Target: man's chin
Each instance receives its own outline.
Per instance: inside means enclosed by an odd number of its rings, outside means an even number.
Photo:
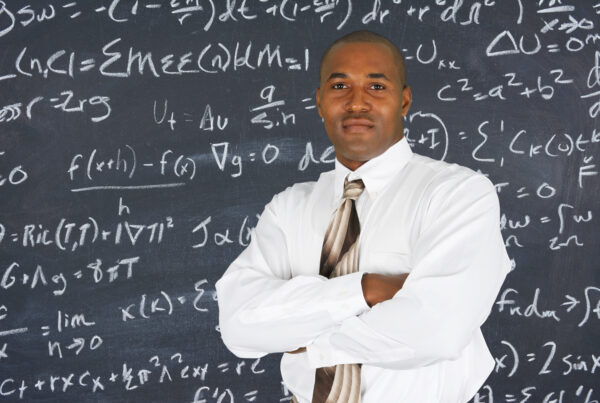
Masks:
[[[358,164],[363,164],[371,159],[375,158],[377,156],[381,153],[375,153],[371,151],[365,150],[348,150],[341,155],[337,154],[340,162],[346,161]]]

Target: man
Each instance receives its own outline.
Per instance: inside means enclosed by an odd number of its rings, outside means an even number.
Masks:
[[[510,266],[499,229],[499,205],[494,187],[488,179],[470,169],[413,154],[403,134],[403,122],[412,101],[411,89],[406,85],[403,59],[397,48],[386,39],[368,31],[357,31],[337,40],[323,55],[316,104],[336,153],[335,170],[322,174],[316,182],[299,183],[276,195],[264,210],[247,249],[230,266],[217,284],[221,335],[226,346],[239,357],[253,358],[284,351],[281,366],[283,380],[298,402],[466,402],[476,393],[492,370],[494,361],[480,331]]]

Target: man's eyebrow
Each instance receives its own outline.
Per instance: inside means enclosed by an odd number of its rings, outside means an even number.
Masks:
[[[369,78],[380,78],[384,79],[388,81],[392,81],[383,73],[370,73],[366,76]]]
[[[334,72],[328,77],[327,81],[328,81],[335,78],[346,78],[348,77],[347,74],[338,72]]]
[[[392,81],[383,73],[371,73],[367,74],[367,78],[383,79],[388,81]],[[328,77],[327,81],[337,78],[348,78],[348,74],[339,72],[334,72]]]

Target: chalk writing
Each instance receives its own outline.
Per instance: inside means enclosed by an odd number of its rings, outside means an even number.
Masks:
[[[44,1],[0,0],[0,369],[0,400],[250,402],[291,401],[292,393],[279,376],[279,356],[247,352],[249,358],[234,357],[221,342],[215,281],[251,241],[265,205],[274,195],[295,183],[311,181],[334,168],[336,153],[323,128],[316,98],[321,54],[335,38],[359,28],[385,33],[402,50],[414,102],[403,120],[404,135],[415,153],[467,167],[489,178],[500,200],[499,229],[511,260],[511,270],[495,299],[482,331],[494,360],[493,372],[471,402],[597,402],[600,353],[596,340],[600,323],[600,284],[597,277],[600,174],[597,160],[600,153],[600,0],[589,2],[562,0],[438,0],[426,2],[411,0],[171,0]],[[367,112],[377,121],[379,104]]]

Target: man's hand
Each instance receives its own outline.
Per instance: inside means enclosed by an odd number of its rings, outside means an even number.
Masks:
[[[302,347],[300,348],[299,348],[295,350],[287,352],[289,354],[296,354],[301,353],[306,351],[306,347]]]
[[[361,283],[364,297],[369,307],[392,298],[402,287],[409,273],[405,273],[397,275],[386,275],[374,273],[365,273],[362,278]]]

